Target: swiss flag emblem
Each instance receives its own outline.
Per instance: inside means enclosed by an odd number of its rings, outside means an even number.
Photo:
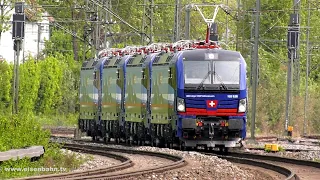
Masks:
[[[212,108],[216,108],[217,106],[217,100],[207,100],[206,103],[207,103],[207,107]]]

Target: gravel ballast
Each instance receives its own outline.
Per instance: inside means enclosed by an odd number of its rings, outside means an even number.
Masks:
[[[289,158],[291,158],[303,160],[316,161],[320,162],[320,145],[310,144],[309,145],[296,143],[291,143],[280,141],[275,141],[273,142],[262,142],[248,143],[244,144],[245,148],[256,147],[264,148],[265,143],[266,144],[277,144],[284,149],[284,151],[276,152],[266,152],[263,150],[254,150],[246,149],[245,151],[249,153],[253,153],[267,155],[271,155]],[[288,150],[292,149],[297,150],[303,150],[301,151],[293,152],[289,151],[285,151],[286,149]]]
[[[245,169],[242,169],[228,161],[219,158],[215,156],[204,155],[200,153],[196,152],[183,152],[165,148],[145,147],[137,147],[133,149],[166,153],[180,156],[184,158],[188,163],[188,165],[179,169],[170,171],[163,173],[149,174],[141,176],[137,179],[238,179],[271,179],[264,174],[260,175],[257,171],[253,171]]]
[[[98,143],[94,143],[88,142],[87,144],[103,147],[103,146],[117,148],[121,148],[137,150],[159,152],[180,156],[184,158],[188,163],[188,165],[180,168],[162,173],[149,174],[133,178],[136,179],[228,179],[245,179],[243,180],[252,179],[264,179],[268,180],[273,178],[268,175],[259,171],[250,169],[246,167],[237,166],[230,162],[217,157],[218,156],[206,155],[192,151],[181,151],[165,148],[151,147],[149,146],[131,147],[119,145],[107,145]],[[146,167],[155,166],[155,161],[147,160],[142,160],[141,163],[146,163],[151,166],[140,165],[141,168]],[[55,138],[55,141],[61,142],[74,143],[73,141],[65,139],[59,139]],[[164,162],[159,161],[158,165],[164,165]]]
[[[97,168],[113,166],[117,164],[120,164],[121,162],[115,159],[103,156],[98,155],[94,155],[85,153],[76,152],[64,149],[61,149],[61,151],[65,154],[74,154],[76,157],[77,158],[85,160],[85,163],[81,164],[79,168],[72,170],[71,171],[71,172],[75,172],[88,170]]]

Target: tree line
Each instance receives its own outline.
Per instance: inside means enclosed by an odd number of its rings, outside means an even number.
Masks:
[[[93,57],[93,53],[89,51],[89,45],[78,38],[52,26],[50,40],[46,42],[46,47],[43,52],[44,60],[36,61],[31,59],[21,66],[20,97],[21,103],[18,107],[23,111],[31,111],[37,114],[71,113],[77,113],[79,77],[80,64],[86,59]],[[293,0],[278,1],[274,0],[262,1],[261,2],[259,48],[259,81],[257,107],[257,120],[256,129],[258,133],[269,133],[278,134],[283,130],[285,114],[287,63],[288,59],[286,43],[287,33],[290,15],[293,11]],[[304,114],[304,108],[306,57],[308,53],[312,54],[310,71],[308,103],[307,107],[308,133],[320,133],[319,107],[320,85],[318,64],[320,59],[316,52],[316,48],[319,43],[320,32],[315,29],[320,22],[316,20],[320,17],[319,11],[311,10],[310,25],[310,39],[313,48],[312,52],[306,52],[306,38],[308,14],[308,1],[301,1],[300,19],[301,25],[300,42],[300,92],[294,95],[293,117],[291,123],[295,128],[295,132],[302,133]],[[215,3],[228,3],[230,16],[221,9],[217,15],[218,31],[222,47],[228,49],[240,51],[246,60],[248,69],[248,76],[250,76],[250,70],[252,46],[252,31],[254,27],[255,0],[243,0],[240,7],[237,0],[222,0]],[[86,28],[96,25],[92,22],[87,22],[86,15],[86,0],[73,1],[69,0],[61,1],[46,1],[38,0],[39,4],[62,25],[82,38]],[[174,22],[174,0],[154,0],[153,15],[154,19],[153,26],[154,42],[172,42]],[[112,0],[111,10],[138,29],[142,28],[144,10],[143,8],[144,0],[136,0],[136,2]],[[116,35],[106,38],[111,42],[113,47],[124,47],[128,45],[140,45],[141,37],[133,33],[131,28],[113,17],[118,22],[108,29]],[[11,97],[12,66],[4,63],[1,67],[1,104],[6,110],[10,109]],[[206,24],[198,12],[192,10],[190,20],[190,39],[203,39],[206,31]],[[185,5],[189,3],[203,3],[203,0],[181,0],[180,21],[180,39],[185,38]],[[204,8],[205,17],[212,17],[214,8]],[[311,0],[311,7],[316,8],[319,3]],[[250,126],[250,115],[251,109],[249,105],[248,125]],[[100,8],[98,13],[106,13]],[[249,96],[251,92],[251,87],[249,83]]]

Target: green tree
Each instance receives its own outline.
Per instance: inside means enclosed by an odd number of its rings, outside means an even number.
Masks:
[[[26,114],[31,113],[31,115],[34,111],[38,96],[38,92],[40,87],[40,75],[41,73],[40,64],[35,61],[35,60],[30,58],[24,63],[20,66],[19,87],[19,112]]]
[[[4,61],[0,61],[0,114],[10,114],[11,112],[12,99],[11,92],[12,84],[11,86],[12,78],[12,70],[13,66]]]
[[[63,71],[61,67],[61,63],[57,58],[50,56],[49,57],[44,60],[46,61],[42,61],[40,65],[41,67],[40,87],[39,89],[37,103],[37,110],[39,113],[46,114],[52,114],[56,113],[57,108],[59,104],[60,104],[62,100],[61,91],[61,82],[63,78]]]
[[[0,43],[1,41],[1,37],[2,33],[7,31],[9,30],[11,26],[9,22],[10,18],[10,13],[13,9],[14,7],[12,3],[16,2],[14,1],[16,0],[0,0]]]

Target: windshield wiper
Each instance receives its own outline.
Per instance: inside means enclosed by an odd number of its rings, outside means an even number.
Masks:
[[[219,75],[214,71],[213,74],[216,76],[214,77],[218,77],[216,78],[220,81],[220,85],[226,90],[228,90],[227,86],[223,83],[223,81]]]
[[[209,76],[212,72],[213,71],[208,71],[208,72],[205,77],[204,77],[199,85],[196,89],[199,90],[197,89],[203,88],[203,85],[205,81]]]

